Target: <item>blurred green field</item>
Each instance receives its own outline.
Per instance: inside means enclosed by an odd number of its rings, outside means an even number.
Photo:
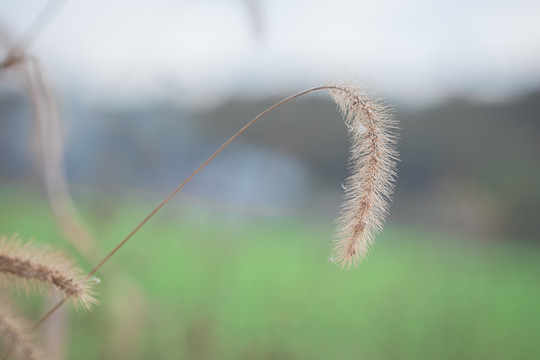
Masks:
[[[69,359],[439,359],[540,359],[540,248],[520,242],[484,241],[408,228],[389,227],[378,237],[375,250],[357,270],[344,271],[327,261],[333,229],[330,219],[318,223],[299,218],[265,220],[251,217],[246,222],[232,221],[221,213],[182,208],[178,200],[151,221],[115,257],[115,262],[99,272],[101,305],[90,312],[76,312],[70,308]],[[8,187],[0,191],[1,208],[0,227],[2,235],[17,232],[25,239],[32,238],[72,251],[59,235],[46,202],[34,193],[17,192]],[[153,202],[124,201],[121,206],[89,205],[83,211],[103,250],[109,250],[145,216]],[[146,299],[138,299],[124,283],[127,278],[140,285]],[[34,318],[38,311],[36,298],[20,303]],[[118,263],[124,269],[122,275],[118,275]],[[95,265],[82,262],[88,270]]]

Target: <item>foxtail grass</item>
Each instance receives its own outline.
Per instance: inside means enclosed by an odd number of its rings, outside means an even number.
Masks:
[[[35,291],[50,293],[52,289],[64,298],[69,299],[78,306],[88,309],[97,302],[93,295],[93,289],[94,281],[84,275],[81,269],[75,266],[73,261],[58,251],[54,251],[46,246],[39,246],[31,242],[23,242],[16,236],[9,237],[3,236],[0,240],[0,279],[28,293]]]
[[[329,91],[345,119],[351,144],[349,159],[350,174],[345,183],[345,199],[338,222],[337,237],[334,244],[334,259],[345,267],[356,266],[367,254],[374,241],[375,234],[382,231],[384,220],[387,214],[388,203],[394,187],[394,180],[396,176],[395,166],[398,155],[395,148],[396,136],[396,122],[388,108],[355,87],[338,87]]]
[[[386,107],[379,102],[367,96],[359,88],[343,85],[325,85],[312,88],[290,96],[274,104],[252,119],[233,135],[200,165],[159,204],[111,251],[88,273],[87,278],[94,274],[122,247],[168,202],[223,150],[260,119],[278,107],[295,99],[314,92],[323,91],[329,93],[344,115],[351,142],[351,148],[349,161],[351,173],[347,181],[345,200],[338,223],[338,237],[335,241],[334,250],[337,262],[348,268],[352,265],[357,265],[368,252],[369,247],[373,244],[374,235],[381,230],[387,210],[387,204],[393,189],[393,182],[395,178],[395,163],[397,159],[397,152],[395,148],[396,135],[394,131],[396,123]],[[40,319],[36,326],[41,324],[64,303],[65,298]]]

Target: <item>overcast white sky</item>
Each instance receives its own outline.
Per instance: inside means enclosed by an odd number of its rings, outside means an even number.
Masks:
[[[193,102],[238,93],[259,94],[298,90],[336,79],[354,79],[380,91],[386,96],[419,103],[463,92],[485,98],[496,98],[540,88],[540,0],[466,1],[393,0],[363,1],[331,0],[259,0],[261,35],[254,32],[253,17],[245,0],[68,0],[66,4],[30,47],[30,52],[42,61],[49,75],[59,87],[75,89],[89,98],[123,99],[167,96]],[[0,24],[16,38],[24,31],[47,1],[41,0],[0,0]]]

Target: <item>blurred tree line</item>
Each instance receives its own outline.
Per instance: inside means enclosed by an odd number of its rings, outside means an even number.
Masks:
[[[399,178],[389,220],[413,226],[426,226],[473,233],[477,236],[519,238],[540,241],[540,230],[536,225],[540,209],[540,91],[522,97],[498,103],[476,102],[466,98],[457,98],[426,108],[418,109],[397,105],[394,110],[400,122],[400,150]],[[74,182],[94,183],[102,186],[111,184],[153,188],[160,186],[166,192],[241,126],[276,100],[236,98],[210,109],[188,111],[169,103],[102,109],[96,106],[89,108],[71,100],[65,108],[68,177]],[[346,178],[348,143],[340,115],[328,98],[316,96],[291,103],[272,113],[240,138],[239,143],[270,149],[279,154],[300,160],[308,171],[310,179],[308,197],[315,198],[324,190],[341,191],[339,184]],[[23,94],[5,93],[0,95],[0,179],[11,180],[27,176],[32,166],[28,154],[32,116]],[[307,209],[317,209],[308,201]]]

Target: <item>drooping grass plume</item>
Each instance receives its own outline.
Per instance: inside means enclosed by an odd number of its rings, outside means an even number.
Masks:
[[[5,358],[11,353],[15,354],[18,359],[35,360],[42,358],[41,353],[38,348],[34,343],[32,333],[29,325],[22,319],[16,316],[6,300],[3,297],[0,301],[0,341],[3,349],[8,351],[4,357]]]
[[[29,292],[35,289],[45,291],[50,288],[84,308],[89,309],[96,301],[92,294],[94,281],[83,274],[82,270],[76,267],[72,261],[64,255],[45,246],[38,246],[30,242],[23,243],[16,235],[9,238],[3,235],[0,239],[0,279],[5,281]]]
[[[350,160],[351,174],[347,181],[346,201],[342,209],[338,233],[340,237],[335,246],[336,261],[347,267],[358,264],[361,258],[366,255],[376,232],[382,230],[382,226],[387,210],[387,204],[392,191],[397,153],[394,147],[396,138],[392,131],[396,124],[386,108],[364,94],[358,88],[338,85],[324,85],[305,90],[290,96],[272,105],[248,122],[203,162],[183,181],[110,251],[87,275],[90,276],[97,272],[121,248],[164,206],[222,151],[261,118],[282,105],[307,94],[319,91],[327,91],[343,112],[352,142]],[[60,307],[65,300],[61,301],[40,319],[36,326],[40,325]]]
[[[395,163],[397,159],[397,152],[395,148],[396,135],[392,133],[397,124],[387,108],[364,93],[358,88],[346,85],[325,85],[312,88],[292,95],[272,105],[248,122],[202,163],[155,208],[99,263],[90,271],[89,276],[98,270],[151,218],[221,152],[256,122],[270,112],[288,102],[313,92],[322,91],[328,92],[343,113],[351,140],[351,155],[349,161],[351,165],[351,174],[347,182],[346,202],[342,208],[341,217],[338,233],[340,238],[335,247],[336,261],[347,267],[358,264],[360,259],[365,256],[376,232],[381,230],[387,210],[387,204],[393,188],[393,181],[395,177]]]
[[[393,182],[396,176],[395,167],[398,154],[395,148],[396,136],[393,131],[396,127],[396,122],[387,108],[365,94],[358,88],[344,86],[329,90],[329,92],[343,114],[347,126],[351,144],[349,159],[350,174],[345,184],[345,199],[338,222],[337,237],[334,248],[334,259],[345,267],[358,264],[367,254],[373,243],[375,234],[382,230],[384,219],[387,214],[388,203],[393,189]]]

